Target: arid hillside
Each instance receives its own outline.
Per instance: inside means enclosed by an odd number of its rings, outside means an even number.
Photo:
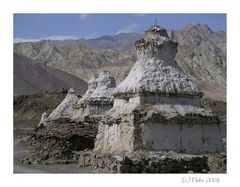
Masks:
[[[74,88],[78,94],[84,94],[87,88],[87,83],[79,78],[68,73],[49,67],[36,63],[26,57],[14,53],[14,95],[27,95],[39,92],[43,92],[49,90],[61,89],[62,88],[67,89]]]

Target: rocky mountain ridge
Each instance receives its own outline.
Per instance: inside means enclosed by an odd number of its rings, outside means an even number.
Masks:
[[[86,40],[75,40],[55,41],[43,40],[45,41],[34,42],[18,43],[14,44],[14,52],[26,56],[31,59],[33,59],[38,63],[42,63],[72,74],[86,81],[90,80],[91,74],[98,73],[104,70],[111,72],[116,78],[117,84],[126,77],[133,64],[137,57],[131,52],[134,51],[134,42],[142,37],[142,33],[125,33],[113,36],[104,36],[99,38]],[[179,43],[178,52],[175,59],[178,64],[183,70],[188,75],[199,84],[208,97],[225,101],[226,95],[226,32],[221,31],[217,32],[212,31],[207,25],[195,25],[189,24],[178,30],[174,31],[168,31],[170,38]]]
[[[36,42],[18,43],[14,45],[14,52],[18,54],[23,55],[33,60],[37,63],[42,64],[67,72],[76,76],[86,81],[90,79],[91,75],[100,72],[104,69],[114,72],[114,75],[120,79],[124,79],[124,75],[122,75],[121,70],[119,73],[119,68],[126,71],[126,67],[128,67],[132,65],[134,61],[135,57],[133,54],[125,54],[125,53],[110,49],[103,49],[91,48],[82,43],[65,45],[60,45],[53,42],[49,40],[44,40],[42,41]]]

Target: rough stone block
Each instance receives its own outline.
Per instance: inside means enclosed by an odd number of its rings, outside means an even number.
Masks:
[[[79,158],[78,167],[84,166],[85,164],[85,156],[84,155],[80,155]]]
[[[120,173],[129,173],[130,169],[130,166],[128,165],[124,165],[118,164],[117,167],[117,172]]]
[[[130,171],[132,173],[140,173],[141,171],[140,167],[138,166],[131,166]]]
[[[104,162],[101,160],[99,160],[97,166],[101,168],[104,168]]]
[[[87,156],[85,159],[85,166],[87,166],[91,165],[91,158]]]
[[[117,172],[117,165],[113,163],[113,164],[110,165],[110,170],[114,172]]]

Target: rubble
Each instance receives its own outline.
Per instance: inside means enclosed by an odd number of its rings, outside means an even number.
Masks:
[[[77,152],[81,151],[87,149],[85,148],[93,149],[94,145],[94,140],[96,136],[97,132],[97,128],[93,126],[87,125],[82,123],[78,123],[67,121],[56,121],[42,128],[38,128],[36,133],[28,139],[29,151],[28,155],[21,161],[21,163],[30,164],[45,164],[68,163],[77,163]]]

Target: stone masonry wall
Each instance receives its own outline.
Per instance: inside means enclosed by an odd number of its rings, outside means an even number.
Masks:
[[[226,173],[226,156],[223,152],[223,154],[196,155],[178,154],[174,152],[137,152],[133,154],[129,155],[123,155],[101,154],[90,151],[84,151],[80,153],[79,158],[78,167],[87,166],[94,166],[95,172],[114,173]]]

